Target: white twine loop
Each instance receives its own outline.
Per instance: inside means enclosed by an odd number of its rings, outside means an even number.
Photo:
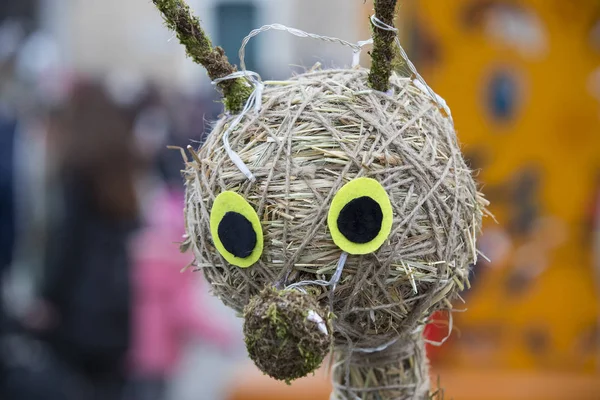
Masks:
[[[398,34],[398,29],[385,23],[374,15],[370,18],[373,25],[378,28],[384,30],[394,32],[396,33],[395,42],[400,52],[401,57],[405,60],[409,69],[415,77],[413,81],[414,85],[425,93],[429,94],[433,101],[435,101],[440,109],[444,110],[453,124],[451,112],[445,100],[440,96],[434,92],[419,73],[414,65],[409,58],[402,46]]]
[[[245,78],[254,88],[244,107],[237,117],[232,121],[223,136],[223,145],[230,159],[236,166],[250,181],[255,182],[256,178],[240,157],[231,147],[229,141],[230,134],[239,124],[247,113],[252,109],[258,113],[262,107],[262,94],[264,89],[264,85],[259,74],[252,71],[243,70],[236,72],[224,77],[216,79],[212,82],[215,85],[223,81],[241,78]]]
[[[352,49],[353,53],[352,68],[359,66],[362,48],[373,43],[373,39],[352,43],[339,38],[309,33],[277,23],[263,26],[250,32],[244,39],[240,48],[239,53],[241,71],[233,73],[225,77],[216,79],[212,83],[217,84],[226,80],[245,78],[254,88],[244,107],[237,117],[233,120],[223,136],[223,143],[228,156],[236,166],[250,181],[255,182],[256,178],[240,157],[231,147],[229,141],[229,136],[239,124],[247,113],[254,108],[254,112],[259,112],[262,106],[262,94],[264,90],[264,85],[259,74],[255,72],[246,70],[245,57],[245,49],[250,40],[261,33],[271,30],[285,31],[298,37],[307,38],[333,43],[337,43]],[[444,110],[453,124],[451,113],[444,99],[433,91],[418,72],[401,45],[398,35],[398,29],[383,22],[374,15],[370,18],[375,27],[396,33],[395,42],[399,49],[402,57],[406,62],[410,70],[416,78],[412,81],[419,90],[429,94],[437,104],[439,108]],[[329,285],[331,282],[319,281],[311,281],[311,284]],[[344,258],[341,269],[348,254],[344,253],[340,259]],[[333,282],[334,287],[337,282]]]
[[[275,24],[265,25],[250,32],[244,39],[241,47],[239,51],[240,65],[241,70],[245,70],[246,67],[245,62],[245,48],[250,40],[261,33],[271,30],[285,31],[295,36],[303,38],[309,38],[331,43],[337,43],[351,48],[356,52],[361,50],[364,45],[349,42],[339,38],[315,34],[306,32],[299,29],[289,27],[276,23]]]
[[[229,141],[230,134],[242,120],[245,115],[253,108],[255,112],[259,112],[262,106],[262,94],[264,90],[264,85],[259,75],[255,72],[246,70],[245,57],[245,49],[250,40],[261,33],[271,30],[278,30],[287,32],[299,37],[309,38],[332,43],[337,43],[352,48],[354,53],[353,67],[359,64],[361,49],[366,45],[372,43],[372,40],[362,41],[355,44],[338,38],[309,33],[295,28],[291,28],[281,24],[272,24],[263,26],[250,32],[243,40],[239,51],[240,65],[241,71],[233,73],[225,77],[214,80],[212,83],[217,84],[223,81],[228,80],[242,78],[246,78],[250,84],[254,87],[254,90],[248,99],[242,111],[232,122],[223,137],[223,143],[226,151],[229,157],[236,166],[250,181],[255,182],[256,179],[248,167],[231,147]]]
[[[336,269],[334,273],[329,281],[321,280],[311,280],[296,282],[287,286],[284,290],[298,290],[304,293],[306,293],[302,286],[309,286],[314,285],[326,287],[331,287],[331,294],[334,291],[339,281],[348,257],[348,253],[343,252],[340,257],[337,264]]]
[[[380,352],[385,350],[399,341],[399,338],[395,338],[377,347],[369,348],[353,348],[352,350],[356,352],[363,353],[367,353],[367,354]]]

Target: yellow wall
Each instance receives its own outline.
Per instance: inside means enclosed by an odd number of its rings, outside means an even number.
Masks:
[[[408,52],[416,55],[418,67],[435,91],[444,97],[452,109],[458,133],[466,154],[477,153],[485,158],[476,163],[483,168],[479,178],[492,202],[491,211],[497,216],[498,226],[489,219],[485,228],[492,233],[509,234],[506,256],[476,268],[473,290],[466,295],[468,312],[456,315],[457,332],[462,333],[460,340],[453,339],[443,355],[443,361],[466,368],[483,367],[591,371],[598,367],[598,296],[594,278],[591,247],[590,210],[594,196],[600,188],[600,105],[589,89],[592,72],[600,66],[600,48],[593,49],[590,37],[594,20],[600,20],[600,3],[593,1],[535,0],[514,2],[538,19],[543,44],[529,52],[518,49],[519,43],[511,44],[494,38],[486,33],[485,12],[481,23],[465,24],[465,10],[483,0],[405,0],[401,9],[404,42],[409,49],[416,25],[432,45],[434,57],[423,59],[424,47],[413,48]],[[512,74],[520,89],[514,119],[500,123],[491,118],[485,96],[492,72],[502,69]],[[523,209],[515,202],[516,191],[526,193],[529,185],[518,191],[513,181],[523,176],[523,168],[532,164],[541,171],[539,191],[533,193],[531,203],[537,207],[536,227],[525,234],[509,233],[511,219]]]

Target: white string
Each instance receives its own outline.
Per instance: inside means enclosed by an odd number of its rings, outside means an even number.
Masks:
[[[372,38],[367,40],[356,42],[359,47],[357,51],[356,48],[353,52],[353,57],[352,68],[357,67],[360,63],[360,57],[362,52],[362,48],[367,45],[373,44],[373,40]]]
[[[245,78],[254,88],[243,109],[239,115],[233,120],[223,137],[223,141],[224,147],[229,157],[236,166],[250,181],[255,182],[256,179],[248,167],[231,147],[229,141],[229,136],[242,120],[245,115],[253,108],[255,112],[259,112],[262,106],[262,94],[264,90],[264,85],[259,75],[255,72],[246,70],[245,57],[245,48],[251,39],[261,33],[270,30],[276,30],[285,31],[299,37],[311,38],[332,43],[337,43],[352,48],[354,56],[353,63],[353,67],[358,65],[362,48],[367,45],[372,43],[372,39],[356,43],[352,43],[338,38],[309,33],[295,28],[291,28],[281,24],[273,24],[263,26],[250,32],[244,39],[240,48],[239,53],[241,71],[235,72],[225,77],[216,79],[212,83],[215,85],[226,80]],[[323,285],[328,285],[330,282],[316,281]]]
[[[348,253],[344,251],[341,255],[335,272],[331,279],[330,283],[332,287],[332,292],[334,291],[341,277],[342,272],[348,257]]]
[[[416,77],[413,82],[418,88],[424,92],[429,94],[432,99],[436,102],[439,108],[444,110],[448,116],[451,122],[453,122],[450,109],[444,99],[433,91],[427,84],[423,77],[419,73],[414,65],[409,58],[402,46],[398,34],[398,29],[385,23],[374,15],[371,16],[371,21],[374,26],[380,29],[396,33],[395,42],[400,52],[401,57],[405,60],[410,71]]]
[[[285,290],[290,290],[294,289],[306,293],[306,291],[302,288],[303,286],[318,285],[316,286],[332,287],[331,292],[333,293],[339,281],[348,257],[348,253],[344,252],[341,255],[336,267],[336,270],[329,281],[321,280],[311,280],[296,282],[286,287]]]
[[[352,350],[356,352],[365,353],[374,353],[386,350],[389,347],[398,342],[399,338],[395,338],[377,347],[371,348],[353,348]]]
[[[253,107],[255,112],[259,112],[262,106],[262,94],[264,90],[264,85],[259,75],[255,72],[246,70],[245,57],[245,49],[250,40],[261,33],[271,30],[277,30],[284,31],[299,37],[309,38],[332,43],[337,43],[349,47],[353,50],[352,68],[359,66],[362,48],[373,43],[373,39],[352,43],[339,38],[309,33],[277,23],[263,26],[250,32],[244,39],[240,48],[239,53],[241,71],[235,72],[225,77],[216,79],[212,83],[217,84],[226,80],[245,78],[254,89],[241,112],[232,122],[223,137],[223,143],[228,156],[236,166],[250,181],[255,183],[256,179],[248,167],[231,147],[229,141],[229,136]],[[396,33],[395,42],[399,49],[401,55],[416,78],[413,82],[417,88],[426,93],[438,104],[439,108],[444,110],[453,124],[451,113],[444,99],[433,91],[418,72],[401,45],[398,35],[398,29],[383,22],[373,14],[370,19],[375,27]],[[332,284],[333,280],[329,282],[320,280],[316,281],[305,281],[314,284],[325,286],[331,285],[335,287],[337,280]],[[340,262],[345,258],[341,266],[342,270],[347,254],[343,252]],[[299,286],[295,288],[302,290]]]
[[[240,157],[231,147],[229,141],[230,134],[238,125],[250,110],[254,108],[254,112],[259,112],[262,106],[262,95],[264,88],[260,75],[256,72],[243,70],[235,72],[227,76],[216,79],[212,82],[215,85],[223,81],[241,78],[245,78],[254,88],[244,107],[237,117],[230,124],[223,136],[223,145],[229,157],[236,166],[250,181],[255,182],[256,178]]]
[[[339,38],[320,35],[309,33],[295,28],[291,28],[281,24],[275,23],[276,24],[265,25],[250,32],[244,39],[241,47],[239,51],[240,67],[242,71],[246,69],[245,60],[245,48],[250,40],[261,33],[271,30],[278,30],[287,32],[298,37],[309,38],[332,43],[337,43],[351,48],[356,52],[360,52],[364,45],[349,42]]]

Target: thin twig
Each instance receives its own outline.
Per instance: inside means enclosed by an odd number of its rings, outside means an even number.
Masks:
[[[374,47],[372,53],[372,65],[369,80],[370,86],[374,89],[379,91],[386,92],[389,88],[389,81],[392,71],[394,59],[396,55],[394,51],[394,43],[397,32],[382,29],[372,26],[373,32]],[[397,0],[374,0],[375,16],[384,23],[390,26],[394,26],[395,13]]]
[[[185,47],[188,56],[195,62],[205,67],[211,80],[225,77],[236,71],[236,67],[229,62],[222,48],[213,46],[209,38],[201,27],[198,17],[194,16],[184,0],[152,0],[154,4],[162,14],[168,28],[176,32],[178,38]],[[232,112],[239,112],[243,107],[251,93],[252,89],[242,78],[233,80],[226,80],[217,85],[223,91],[225,107]]]

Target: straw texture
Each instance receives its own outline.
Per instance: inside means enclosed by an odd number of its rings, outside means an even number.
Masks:
[[[407,343],[418,343],[405,359],[418,359],[417,371],[424,368],[419,334],[415,336],[432,312],[451,307],[451,300],[468,284],[468,269],[477,257],[475,244],[486,202],[478,192],[470,170],[463,160],[452,124],[439,110],[435,103],[408,78],[392,75],[389,93],[371,90],[367,84],[368,70],[358,68],[350,70],[311,71],[283,82],[266,82],[261,112],[247,114],[230,136],[230,144],[258,180],[251,182],[236,168],[223,149],[222,136],[233,118],[225,116],[219,120],[203,146],[192,153],[185,172],[187,191],[186,209],[187,235],[183,248],[192,248],[196,258],[195,267],[203,271],[215,294],[226,304],[239,312],[265,287],[273,286],[281,289],[301,281],[330,281],[342,251],[334,244],[327,226],[327,213],[333,197],[344,184],[358,177],[378,179],[388,194],[393,207],[394,219],[391,236],[374,254],[348,257],[339,282],[334,286],[310,285],[302,287],[332,311],[336,350],[340,359],[350,359],[352,365],[362,361],[356,349],[374,349],[399,339],[397,346],[385,347],[398,360],[396,349],[405,352]],[[209,218],[214,198],[224,190],[236,191],[257,210],[264,233],[264,252],[259,262],[247,269],[230,266],[215,249],[210,233]],[[335,372],[339,385],[356,385],[345,374]],[[412,397],[367,397],[362,398],[408,398]]]

